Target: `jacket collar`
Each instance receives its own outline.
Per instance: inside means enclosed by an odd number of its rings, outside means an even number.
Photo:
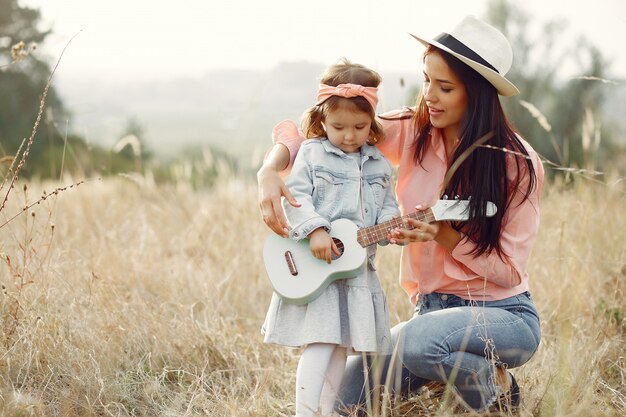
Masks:
[[[379,159],[382,155],[378,152],[377,152],[375,147],[371,145],[365,144],[361,148],[361,159],[364,160],[371,158],[375,159]],[[347,157],[346,153],[331,143],[329,139],[325,137],[320,139],[324,148],[328,152],[330,152],[342,157]]]

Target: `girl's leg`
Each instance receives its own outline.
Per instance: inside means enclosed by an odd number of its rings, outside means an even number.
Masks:
[[[337,345],[334,350],[327,369],[326,376],[321,395],[320,402],[320,410],[322,416],[328,416],[332,413],[344,372],[347,358],[347,349]]]
[[[475,410],[483,410],[491,404],[499,393],[496,382],[496,366],[513,367],[522,365],[533,355],[539,345],[539,333],[538,318],[531,301],[520,295],[509,299],[470,306],[448,308],[415,316],[404,326],[404,344],[402,351],[403,364],[412,373],[423,378],[445,382],[452,382],[468,406]]]
[[[317,343],[309,345],[305,348],[299,361],[296,377],[296,417],[308,417],[313,416],[318,412],[322,390],[326,376],[326,372],[334,352],[337,345],[320,343]]]

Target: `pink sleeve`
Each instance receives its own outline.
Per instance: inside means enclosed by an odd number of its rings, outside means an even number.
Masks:
[[[377,146],[393,166],[399,166],[402,149],[407,136],[407,132],[411,127],[411,117],[413,113],[410,108],[407,108],[383,114],[376,119],[382,125],[385,137]],[[277,124],[273,129],[272,137],[274,145],[279,143],[287,147],[290,155],[290,160],[289,164],[283,172],[290,170],[292,166],[301,144],[305,139],[295,123],[290,120],[284,120]]]
[[[407,130],[411,129],[411,121],[412,111],[409,109],[402,109],[380,115],[376,120],[380,123],[383,128],[384,134],[384,139],[376,146],[380,150],[393,166],[398,166],[400,163],[402,151],[404,144],[407,139],[408,134]]]
[[[274,144],[281,144],[287,147],[290,156],[290,160],[288,165],[282,173],[289,172],[291,169],[301,144],[305,140],[294,121],[289,120],[284,120],[279,123],[273,128],[272,139]]]
[[[504,288],[511,288],[520,284],[527,273],[527,265],[538,230],[540,217],[539,205],[544,173],[541,163],[534,151],[532,155],[537,179],[536,186],[529,197],[521,205],[520,202],[523,197],[523,191],[517,191],[514,196],[504,220],[500,242],[504,253],[502,258],[495,252],[475,257],[469,253],[475,248],[475,244],[464,237],[452,252],[451,255],[455,262],[449,266],[455,270],[453,276],[458,279],[463,280],[475,279],[477,275]],[[525,190],[529,180],[520,182],[520,189]]]

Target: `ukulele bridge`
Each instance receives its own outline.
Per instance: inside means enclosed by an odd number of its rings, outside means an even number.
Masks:
[[[295,265],[295,263],[291,251],[285,251],[284,256],[290,272],[292,276],[296,276],[298,275],[298,271]]]

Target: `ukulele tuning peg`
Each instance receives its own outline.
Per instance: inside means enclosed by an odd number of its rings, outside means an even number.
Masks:
[[[442,200],[448,200],[448,196],[449,195],[445,194],[442,196]]]
[[[460,196],[458,195],[459,194],[455,195],[454,199],[456,200],[460,200]]]

